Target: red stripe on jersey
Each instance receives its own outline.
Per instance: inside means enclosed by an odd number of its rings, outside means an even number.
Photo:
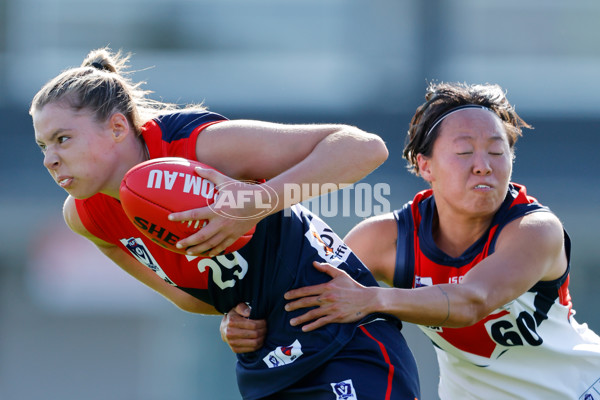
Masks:
[[[537,201],[538,200],[534,197],[527,195],[526,188],[525,186],[512,182],[510,183],[518,190],[518,194],[517,195],[510,206],[511,207],[512,207],[519,204],[529,204]]]
[[[497,343],[491,339],[487,332],[485,324],[488,320],[498,319],[510,312],[503,310],[501,312],[489,315],[484,319],[471,326],[460,328],[450,328],[444,327],[439,335],[459,350],[480,356],[490,358],[497,346]]]
[[[372,336],[363,325],[358,327],[371,339],[375,341],[378,345],[381,351],[385,361],[388,365],[388,383],[386,391],[385,399],[388,400],[391,398],[392,385],[394,373],[394,367],[392,364],[384,344],[379,341]]]
[[[569,320],[573,313],[572,308],[572,303],[570,293],[568,287],[570,279],[570,275],[567,275],[565,282],[562,284],[558,291],[560,305],[568,306],[569,311],[568,316]]]

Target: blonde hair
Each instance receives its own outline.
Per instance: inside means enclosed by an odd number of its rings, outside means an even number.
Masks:
[[[69,68],[45,84],[33,98],[29,113],[33,115],[36,110],[40,110],[48,103],[61,102],[75,110],[90,110],[94,115],[97,121],[105,121],[113,114],[117,112],[124,114],[131,125],[139,135],[142,124],[163,112],[177,109],[177,105],[153,100],[147,96],[153,92],[140,88],[145,82],[134,83],[130,77],[129,67],[130,53],[125,54],[120,50],[114,54],[108,46],[90,52],[84,60],[80,67]],[[205,109],[201,106],[189,106],[186,108]]]

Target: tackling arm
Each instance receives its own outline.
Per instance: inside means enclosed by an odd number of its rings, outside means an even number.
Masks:
[[[474,324],[502,305],[516,298],[540,281],[554,280],[564,274],[567,264],[563,240],[563,229],[558,218],[548,213],[533,213],[511,222],[502,230],[496,245],[496,251],[467,273],[460,284],[445,284],[409,289],[366,287],[360,286],[345,273],[327,264],[315,265],[319,270],[331,276],[332,280],[323,284],[296,289],[286,293],[285,298],[294,301],[286,305],[286,310],[290,311],[310,307],[315,308],[291,320],[293,325],[309,323],[302,328],[306,331],[313,330],[329,323],[355,321],[368,314],[378,312],[391,314],[406,322],[434,326],[463,327]]]
[[[173,221],[208,220],[208,224],[195,234],[181,240],[178,244],[194,255],[208,251],[210,256],[218,254],[264,217],[295,204],[336,190],[362,179],[387,159],[388,152],[383,140],[378,136],[347,125],[288,125],[256,121],[226,121],[208,126],[198,137],[196,145],[196,156],[198,160],[222,172],[224,176],[208,169],[197,174],[232,192],[253,194],[248,198],[261,200],[245,202],[243,206],[219,208],[223,213],[235,218],[220,218],[210,209],[202,208],[171,214]],[[269,179],[264,185],[252,185],[242,182],[233,182],[232,178],[239,179]],[[267,204],[267,207],[259,207],[257,203]]]

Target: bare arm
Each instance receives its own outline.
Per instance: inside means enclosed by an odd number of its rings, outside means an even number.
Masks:
[[[332,322],[348,322],[355,321],[370,313],[377,312],[389,313],[405,321],[419,324],[461,327],[472,325],[499,307],[516,298],[539,281],[556,279],[562,275],[566,268],[562,226],[556,217],[547,213],[534,213],[514,221],[504,228],[496,244],[496,251],[467,273],[460,284],[447,284],[410,289],[363,287],[351,279],[343,272],[327,265],[316,266],[334,279],[324,284],[294,290],[286,294],[287,299],[300,299],[288,304],[286,309],[293,310],[306,307],[320,306],[293,320],[293,324],[302,324],[311,321],[315,321],[304,326],[304,330],[311,330]],[[352,238],[348,242],[352,247]]]
[[[397,232],[397,225],[393,213],[388,213],[379,216],[375,216],[364,220],[351,229],[344,239],[344,241],[367,267],[378,281],[382,281],[393,287],[393,280],[395,268]]]
[[[225,174],[237,179],[253,179],[260,178],[269,179],[269,184],[280,195],[284,194],[283,184],[292,183],[353,183],[363,178],[385,161],[388,155],[387,148],[379,136],[365,132],[353,126],[332,124],[314,125],[288,125],[257,121],[227,121],[210,126],[198,137],[197,148],[197,158],[220,170]],[[283,204],[280,209],[290,205]]]
[[[447,326],[467,326],[477,322],[499,307],[515,299],[540,281],[548,281],[557,279],[563,275],[567,266],[563,227],[557,217],[549,213],[540,212],[527,215],[512,222],[503,229],[496,244],[496,251],[467,273],[460,285],[443,285],[448,295],[451,313]]]
[[[68,226],[76,233],[86,238],[95,244],[99,250],[125,271],[139,281],[153,289],[165,297],[183,310],[194,313],[211,314],[219,314],[213,307],[199,300],[177,288],[167,283],[152,271],[127,254],[118,247],[103,241],[89,233],[82,223],[77,212],[74,200],[70,195],[65,202],[63,210],[63,215]]]
[[[173,214],[175,220],[209,220],[209,224],[197,233],[180,241],[182,247],[191,247],[192,254],[199,254],[212,248],[210,255],[217,254],[263,218],[294,204],[339,188],[344,184],[350,184],[362,179],[387,159],[388,154],[386,146],[378,136],[347,125],[287,125],[255,121],[226,121],[208,127],[199,135],[196,154],[199,160],[221,171],[225,176],[209,171],[199,171],[200,175],[218,184],[232,182],[231,178],[240,179],[267,179],[268,192],[277,200],[272,202],[268,213],[258,213],[254,202],[245,203],[243,208],[227,209],[227,214],[236,218],[222,218],[207,207]],[[239,183],[228,187],[232,190],[253,192],[266,203],[265,190],[258,186]],[[302,184],[311,190],[302,190]]]

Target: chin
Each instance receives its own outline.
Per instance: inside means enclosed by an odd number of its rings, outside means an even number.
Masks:
[[[84,200],[91,197],[97,193],[83,193],[73,190],[69,190],[65,189],[66,192],[72,197],[79,200]]]
[[[79,200],[84,200],[92,196],[85,196],[72,193],[68,191],[66,192],[73,198]]]
[[[471,209],[473,212],[479,215],[492,215],[496,213],[499,209],[501,206],[502,202],[496,203],[495,201],[492,205],[492,203],[480,204],[474,205]]]

